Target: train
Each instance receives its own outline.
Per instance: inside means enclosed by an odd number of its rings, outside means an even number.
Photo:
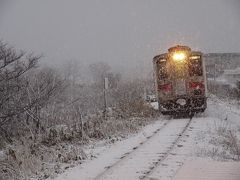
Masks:
[[[178,45],[173,47],[169,48],[167,53],[159,54],[153,58],[153,62],[155,78],[155,84],[158,103],[160,112],[164,115],[173,115],[185,113],[189,114],[193,114],[206,111],[207,105],[207,90],[206,75],[205,64],[202,52],[198,51],[192,51],[190,47],[181,45]]]

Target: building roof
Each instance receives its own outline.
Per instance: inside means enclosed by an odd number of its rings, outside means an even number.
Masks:
[[[240,74],[240,67],[235,68],[237,69],[224,70],[224,75],[236,75]]]

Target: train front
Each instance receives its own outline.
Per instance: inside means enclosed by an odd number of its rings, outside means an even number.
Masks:
[[[192,51],[189,47],[185,46],[176,46],[168,49],[168,53],[162,54],[154,57],[154,63],[156,82],[156,87],[158,96],[159,106],[160,111],[164,114],[189,113],[199,112],[203,112],[207,107],[206,100],[206,79],[204,62],[202,56],[201,52]]]

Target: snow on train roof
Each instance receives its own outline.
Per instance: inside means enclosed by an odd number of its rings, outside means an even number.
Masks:
[[[240,74],[240,67],[235,68],[237,69],[224,70],[224,74],[227,75],[233,75]]]

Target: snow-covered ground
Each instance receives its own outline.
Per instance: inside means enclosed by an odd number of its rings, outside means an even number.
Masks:
[[[238,162],[225,162],[207,161],[202,160],[198,161],[186,162],[175,177],[174,176],[173,180],[239,180],[240,178],[240,170],[239,172],[240,167],[240,163]]]
[[[158,110],[159,107],[158,102],[153,102],[149,104],[156,110]]]
[[[107,167],[123,156],[141,143],[145,141],[158,129],[164,124],[164,121],[160,120],[161,121],[156,121],[156,122],[147,126],[140,132],[122,141],[117,141],[116,143],[107,145],[103,147],[103,146],[96,146],[92,149],[90,148],[85,150],[88,152],[86,153],[90,156],[94,158],[90,160],[87,160],[81,165],[72,169],[56,178],[56,180],[73,179],[92,179],[100,173]]]
[[[63,174],[58,176],[55,180],[100,179],[155,179],[168,180],[172,179],[185,162],[202,159],[207,160],[230,161],[234,160],[235,156],[231,152],[226,150],[226,144],[223,144],[221,140],[226,137],[227,130],[236,133],[236,136],[239,136],[240,124],[240,111],[232,105],[226,104],[226,102],[221,101],[214,97],[211,97],[208,102],[208,108],[204,114],[196,115],[190,122],[190,118],[171,119],[168,117],[159,117],[158,121],[145,127],[138,133],[124,140],[104,146],[96,147],[92,149],[89,148],[87,153],[93,157],[86,161],[82,164],[74,168],[69,170]]]

